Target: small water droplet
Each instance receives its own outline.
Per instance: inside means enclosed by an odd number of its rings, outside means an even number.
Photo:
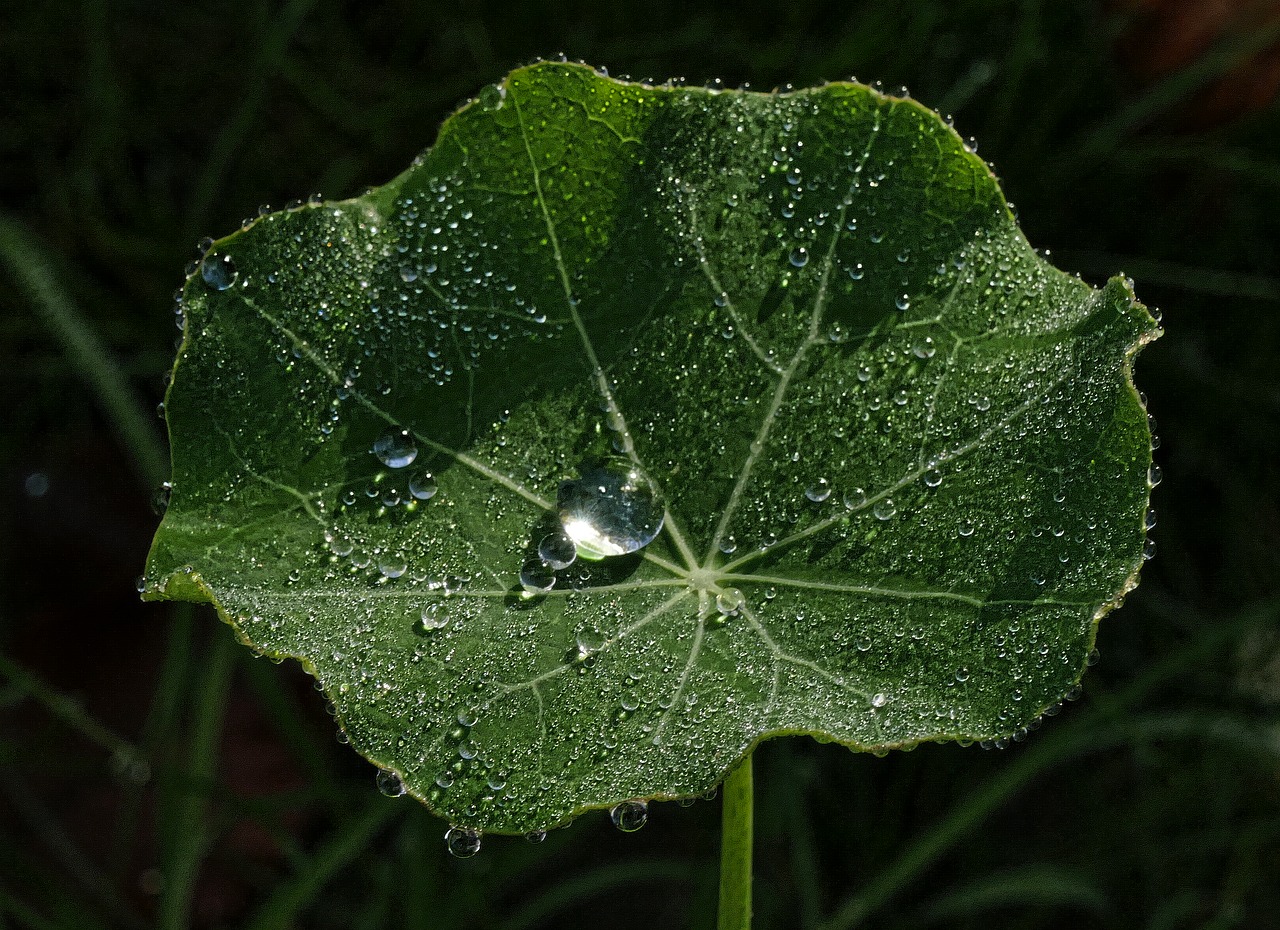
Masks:
[[[895,305],[898,310],[904,311],[910,308],[910,298],[908,294],[902,292],[895,300]]]
[[[445,841],[448,852],[456,858],[463,859],[471,858],[478,853],[481,847],[482,840],[479,832],[456,826],[448,829],[445,835]]]
[[[231,287],[237,280],[238,274],[233,261],[229,255],[207,255],[200,263],[200,270],[201,276],[207,286],[216,291],[223,291]]]
[[[843,495],[843,502],[845,507],[850,510],[860,509],[866,505],[867,500],[867,496],[864,490],[860,487],[855,487]]]
[[[954,675],[956,681],[962,683],[966,682],[970,676],[969,669],[962,667],[955,670]]]
[[[1156,543],[1154,539],[1148,537],[1145,542],[1143,552],[1143,560],[1150,560],[1154,558],[1156,553]]]
[[[888,702],[888,696],[882,692],[878,692],[872,696],[871,701],[872,708],[883,708]]]
[[[1162,468],[1157,463],[1152,463],[1149,469],[1148,476],[1148,484],[1153,488],[1157,486],[1162,482],[1163,476]]]
[[[790,253],[789,260],[791,265],[797,268],[802,268],[806,266],[809,260],[809,253],[805,247],[797,247]]]
[[[547,835],[546,831],[538,830],[525,834],[525,840],[531,844],[539,844],[545,841]]]
[[[407,569],[407,564],[404,559],[394,555],[388,555],[378,562],[378,570],[384,577],[390,580],[396,579],[402,576]]]
[[[572,540],[562,532],[550,533],[542,539],[538,549],[541,560],[550,568],[557,571],[568,567],[577,559],[577,551]]]
[[[936,488],[940,486],[943,480],[943,475],[937,468],[926,471],[923,477],[925,485],[930,488]]]
[[[416,459],[418,451],[411,435],[405,430],[396,430],[386,433],[373,443],[371,452],[387,467],[395,469],[406,467]]]
[[[970,520],[962,520],[959,525],[958,530],[960,537],[971,537],[975,531],[975,526]]]
[[[878,520],[886,521],[892,518],[896,513],[896,506],[891,498],[886,498],[877,502],[873,508],[873,514]]]
[[[406,788],[401,778],[396,772],[389,770],[379,770],[376,777],[376,784],[379,791],[384,795],[390,797],[399,797],[406,794]]]
[[[425,501],[435,496],[438,490],[438,485],[431,472],[424,470],[420,470],[411,477],[408,485],[410,493],[416,499]]]
[[[1154,508],[1148,508],[1145,518],[1145,528],[1148,530],[1154,529],[1157,524],[1157,516]]]
[[[620,831],[630,833],[639,830],[646,824],[648,811],[647,802],[640,800],[622,802],[611,809],[610,816],[615,827]]]
[[[862,263],[857,263],[848,269],[848,274],[851,280],[860,280],[864,277],[865,273]]]
[[[912,351],[917,358],[924,359],[932,358],[936,353],[936,348],[934,341],[931,337],[926,337],[914,345]],[[906,307],[900,307],[900,309],[906,309]]]
[[[735,615],[745,603],[745,597],[739,589],[729,588],[717,594],[715,600],[716,608],[722,615],[729,616]]]
[[[821,503],[826,501],[830,497],[832,490],[830,483],[827,478],[819,478],[816,482],[808,487],[805,492],[805,495],[808,500],[815,503]]]
[[[421,610],[421,624],[424,630],[430,632],[442,629],[449,625],[451,618],[447,606],[440,602],[432,602]]]
[[[170,503],[172,488],[171,482],[166,481],[161,483],[153,493],[150,501],[153,512],[158,516],[163,516],[166,512]],[[48,487],[47,478],[43,481],[44,489],[39,493],[29,496],[41,496]],[[32,481],[28,478],[27,485],[29,495]]]
[[[525,592],[530,595],[542,594],[550,590],[554,586],[556,579],[552,569],[542,561],[530,559],[522,566],[519,577],[520,583]]]

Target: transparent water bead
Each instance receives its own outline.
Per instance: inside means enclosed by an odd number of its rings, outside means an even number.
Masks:
[[[212,290],[223,291],[231,287],[237,281],[238,273],[230,256],[224,255],[208,255],[200,263],[200,272],[203,280]]]
[[[545,593],[555,586],[556,578],[550,566],[538,560],[529,560],[522,567],[519,578],[521,586],[526,594],[531,596]]]
[[[409,482],[409,490],[414,499],[426,501],[434,497],[438,490],[438,486],[434,477],[431,472],[423,470],[414,475]]]
[[[448,829],[445,835],[445,843],[450,854],[457,858],[463,859],[470,858],[477,854],[481,847],[481,836],[478,832],[455,826]]]
[[[580,479],[561,482],[558,493],[557,508],[564,532],[574,545],[579,556],[592,560],[634,552],[649,544],[661,531],[664,518],[663,506],[647,480],[633,465],[614,461],[584,469]]]
[[[816,482],[808,487],[805,492],[806,499],[814,503],[821,503],[826,501],[830,497],[832,489],[829,481],[825,478],[819,478]]]
[[[379,770],[376,777],[377,788],[384,795],[390,797],[399,797],[406,794],[405,785],[398,774],[390,770]]]
[[[552,570],[561,570],[568,567],[576,560],[577,551],[573,541],[563,533],[558,532],[549,534],[541,540],[538,549],[540,559]]]
[[[387,433],[374,442],[371,450],[378,459],[389,468],[397,469],[407,467],[416,459],[418,452],[416,445],[407,430],[395,430]]]
[[[429,632],[443,629],[449,625],[451,618],[449,610],[443,603],[433,602],[422,609],[420,616],[423,630]]]
[[[733,588],[728,588],[717,594],[715,600],[716,609],[723,615],[736,615],[745,603],[745,597],[739,589]]]
[[[648,811],[647,802],[641,800],[625,801],[613,807],[610,812],[611,821],[618,830],[628,833],[638,831],[646,824]]]

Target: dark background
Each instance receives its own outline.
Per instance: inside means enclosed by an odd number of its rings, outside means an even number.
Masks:
[[[1276,491],[1280,417],[1280,3],[1242,0],[875,0],[710,7],[667,0],[628,5],[475,2],[374,4],[265,0],[188,4],[90,0],[4,6],[0,14],[0,906],[0,928],[169,927],[708,927],[714,924],[719,803],[655,805],[644,831],[624,836],[593,815],[535,845],[494,837],[474,860],[449,859],[440,822],[410,801],[379,796],[370,767],[337,741],[321,697],[292,662],[276,667],[233,648],[210,610],[140,604],[133,589],[156,521],[147,500],[163,473],[162,423],[153,416],[176,339],[170,297],[200,236],[225,234],[260,207],[309,196],[348,197],[401,171],[458,103],[514,66],[561,52],[636,78],[802,86],[851,76],[899,87],[946,114],[994,166],[1032,244],[1095,284],[1122,270],[1164,318],[1167,336],[1141,354],[1136,377],[1160,423],[1157,555],[1123,610],[1106,619],[1082,696],[1028,739],[1002,751],[931,746],[881,759],[795,738],[766,745],[757,753],[757,927],[1280,928],[1280,513]]]

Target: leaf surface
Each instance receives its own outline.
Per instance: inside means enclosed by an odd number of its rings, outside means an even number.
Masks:
[[[761,738],[801,733],[875,752],[937,739],[997,739],[1028,725],[1079,681],[1100,618],[1135,584],[1144,545],[1151,435],[1130,375],[1133,355],[1160,330],[1119,278],[1098,291],[1052,268],[1025,243],[990,171],[933,112],[853,83],[778,95],[645,86],[614,81],[578,65],[542,64],[517,71],[456,113],[409,171],[361,198],[271,213],[216,244],[184,288],[185,335],[166,404],[173,449],[173,495],[148,561],[146,596],[209,600],[256,650],[300,659],[323,685],[352,744],[451,822],[484,831],[529,832],[626,799],[688,796],[707,791]]]

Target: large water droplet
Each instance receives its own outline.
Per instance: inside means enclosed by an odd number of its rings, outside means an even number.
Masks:
[[[200,271],[203,281],[213,290],[222,291],[231,287],[238,278],[238,273],[232,260],[229,255],[208,255],[200,263]]]
[[[886,521],[892,518],[896,513],[896,506],[891,498],[886,498],[877,502],[873,508],[873,514],[878,520]]]
[[[634,832],[642,828],[647,821],[647,802],[640,800],[622,802],[611,809],[610,816],[615,827],[623,832]]]
[[[455,826],[448,829],[445,835],[445,843],[450,854],[457,858],[463,859],[470,858],[477,854],[481,847],[481,836],[478,832]]]
[[[663,506],[644,476],[631,465],[614,462],[584,469],[580,479],[561,482],[558,493],[557,506],[564,532],[574,544],[579,556],[592,560],[634,552],[649,544],[661,530],[664,518]]]
[[[806,266],[809,260],[809,253],[805,247],[797,247],[790,253],[789,260],[791,265],[797,268],[802,268]]]
[[[418,450],[410,434],[405,430],[394,430],[385,434],[375,441],[372,447],[372,451],[383,464],[390,468],[396,469],[406,467],[416,459]]]

